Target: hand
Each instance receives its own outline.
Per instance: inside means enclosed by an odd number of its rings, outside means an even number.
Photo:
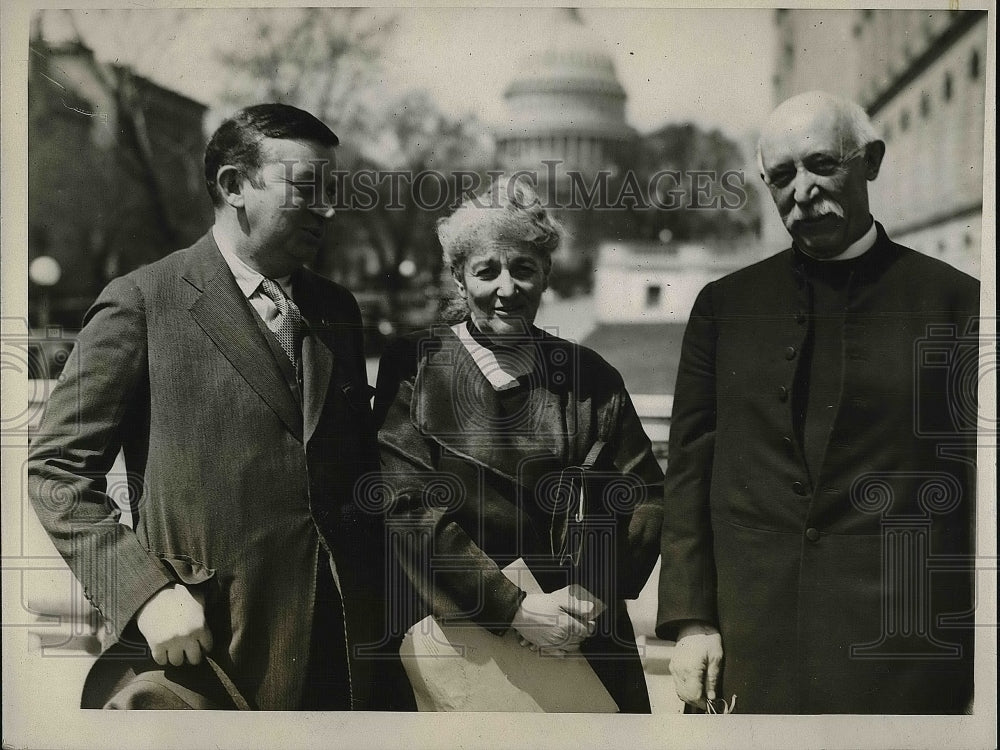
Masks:
[[[212,649],[213,641],[204,616],[204,597],[199,593],[193,593],[184,585],[177,583],[163,588],[151,597],[138,611],[136,621],[138,628],[149,644],[154,662],[164,666],[169,662],[172,666],[181,666],[186,661],[194,666],[200,663],[203,651],[207,653]]]
[[[706,706],[705,699],[714,700],[716,696],[716,687],[723,657],[722,639],[718,631],[714,626],[698,621],[691,621],[680,628],[674,652],[670,664],[670,670],[674,678],[677,695],[685,702],[704,710]]]
[[[537,648],[546,654],[563,655],[567,652],[577,650],[581,642],[592,634],[596,627],[596,618],[605,610],[605,604],[577,584],[549,593],[530,594],[526,596],[514,617],[512,625],[521,637],[521,645],[529,645],[533,650]]]

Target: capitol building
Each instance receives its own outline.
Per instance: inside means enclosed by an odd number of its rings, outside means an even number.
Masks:
[[[521,69],[504,91],[508,116],[496,131],[498,166],[510,175],[522,170],[536,176],[540,195],[545,204],[565,206],[583,190],[591,191],[601,172],[607,173],[610,187],[633,160],[638,136],[625,119],[626,92],[617,77],[612,58],[601,38],[585,25],[576,9],[552,8],[539,21],[540,44],[528,54]],[[627,232],[627,219],[618,210],[596,215],[594,209],[566,208],[553,210],[569,231],[569,237],[561,245],[555,263],[576,270],[593,262],[600,241]]]
[[[599,37],[586,27],[575,9],[553,9],[554,23],[548,26],[548,35],[542,47],[531,54],[521,73],[510,82],[505,93],[510,118],[498,135],[498,159],[504,167],[513,171],[518,169],[539,170],[543,160],[558,159],[569,169],[577,169],[592,174],[601,169],[614,169],[637,135],[625,120],[626,93],[616,76],[613,62]]]

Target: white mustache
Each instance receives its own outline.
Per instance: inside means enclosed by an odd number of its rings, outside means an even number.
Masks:
[[[845,219],[843,208],[835,202],[827,198],[824,198],[811,205],[805,211],[796,205],[788,215],[785,222],[787,226],[791,226],[801,221],[818,219],[828,215],[832,215],[840,219]]]

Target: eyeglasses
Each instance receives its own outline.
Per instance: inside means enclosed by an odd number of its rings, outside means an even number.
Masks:
[[[716,715],[722,715],[734,713],[736,706],[737,697],[734,693],[730,702],[728,704],[724,698],[710,699],[706,699],[706,710],[707,714]]]
[[[769,171],[764,172],[763,177],[765,184],[771,187],[782,188],[787,187],[796,177],[799,167],[804,168],[807,172],[817,176],[825,177],[833,175],[851,161],[866,152],[868,144],[864,144],[845,155],[838,157],[828,153],[820,152],[808,154],[796,166],[796,162],[780,164]]]

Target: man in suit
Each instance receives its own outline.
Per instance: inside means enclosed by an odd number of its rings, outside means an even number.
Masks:
[[[792,248],[705,286],[697,299],[686,330],[675,392],[665,496],[657,634],[678,641],[671,666],[679,696],[693,707],[725,710],[719,699],[737,699],[736,711],[759,713],[955,713],[968,709],[972,695],[971,562],[973,534],[978,281],[939,261],[892,242],[869,212],[868,185],[878,174],[886,148],[861,107],[820,91],[794,97],[776,108],[763,129],[758,148],[760,171],[793,242]]]
[[[85,689],[84,705],[147,708],[181,706],[343,710],[382,707],[390,690],[375,680],[393,673],[391,660],[377,658],[384,632],[382,531],[377,517],[354,500],[357,479],[378,466],[357,303],[349,291],[303,267],[316,256],[331,223],[337,136],[311,114],[287,105],[263,104],[242,109],[220,126],[207,145],[204,174],[215,209],[215,226],[196,243],[110,283],[88,312],[63,378],[54,390],[28,463],[29,493],[38,516],[106,623],[112,648],[98,660]],[[132,522],[127,526],[106,491],[105,475],[121,449],[130,478]]]

